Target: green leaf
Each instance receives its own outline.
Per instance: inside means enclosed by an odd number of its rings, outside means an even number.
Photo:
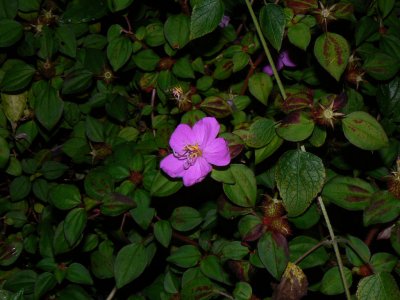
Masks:
[[[302,23],[298,23],[288,28],[288,38],[290,42],[291,43],[297,47],[305,51],[307,48],[311,40],[311,34],[310,29],[306,24]]]
[[[349,114],[342,120],[342,127],[345,137],[354,145],[364,150],[377,150],[387,146],[388,144],[388,138],[384,130],[377,120],[369,114],[365,112],[361,111],[357,111]]]
[[[198,38],[207,34],[211,32],[216,29],[221,20],[223,16],[224,10],[224,6],[222,0],[198,0],[194,6],[192,11],[190,29],[190,39],[192,40]]]
[[[311,10],[318,8],[318,4],[317,0],[286,0],[285,4],[286,2],[287,7],[293,9],[293,10],[296,15],[299,14],[305,14]]]
[[[289,150],[280,157],[276,170],[275,175],[276,182],[286,210],[289,216],[296,216],[301,214],[308,208],[312,201],[321,190],[325,179],[325,169],[321,159],[313,154],[299,150]]]
[[[379,28],[379,24],[377,20],[375,20],[370,16],[364,16],[357,22],[356,26],[355,37],[356,46],[360,46],[360,44],[366,40],[374,34],[378,32]]]
[[[9,193],[12,201],[18,201],[23,199],[28,196],[31,190],[31,183],[30,179],[26,176],[18,176],[11,181],[9,188]]]
[[[156,239],[166,248],[169,246],[171,240],[172,234],[172,229],[169,221],[163,220],[159,220],[154,224],[154,228],[153,228]]]
[[[207,276],[207,277],[219,282],[230,285],[231,283],[229,276],[222,267],[220,262],[217,256],[213,255],[208,255],[200,261],[200,269],[203,274]]]
[[[73,284],[69,284],[71,285],[68,285],[63,289],[57,293],[58,299],[59,300],[68,300],[72,299],[77,300],[91,300],[92,296],[88,294],[83,287]]]
[[[74,23],[91,22],[103,17],[107,14],[107,6],[104,0],[72,0],[74,1],[69,1],[66,9],[60,19],[60,22],[65,23]]]
[[[306,236],[302,236],[300,235],[291,240],[289,243],[290,262],[294,262],[308,251],[319,243],[319,241],[313,238]],[[301,269],[305,269],[324,265],[328,261],[329,257],[327,251],[322,247],[320,247],[314,251],[304,258],[298,265]]]
[[[286,116],[276,129],[276,133],[282,138],[288,141],[296,142],[302,141],[308,138],[312,133],[315,127],[315,123],[309,116],[306,112],[300,111],[296,111]]]
[[[3,92],[14,92],[25,89],[29,84],[31,82],[32,78],[36,71],[32,66],[22,61],[18,60],[14,60],[10,63],[10,67],[5,71],[3,79],[0,81],[0,90]],[[1,28],[1,23],[0,26]]]
[[[228,103],[226,100],[219,96],[209,96],[204,99],[200,105],[200,108],[205,112],[212,116],[214,116],[217,118],[223,118],[228,116],[232,114],[232,108]]]
[[[316,39],[314,47],[314,54],[321,66],[338,81],[345,70],[347,65],[350,54],[350,49],[347,40],[340,35],[334,33],[330,33],[328,32],[321,35]]]
[[[176,60],[172,68],[173,74],[180,78],[190,78],[194,79],[195,77],[191,62],[188,56],[186,56]]]
[[[259,239],[259,237],[263,234],[264,230],[264,226],[263,226],[261,218],[258,216],[248,214],[247,215],[248,211],[246,211],[242,214],[245,214],[245,216],[241,218],[238,224],[238,228],[240,235],[244,241],[251,241]]]
[[[132,49],[131,42],[128,38],[124,37],[117,37],[109,42],[107,49],[107,56],[114,71],[116,71],[122,67],[130,58],[132,54]]]
[[[10,275],[1,287],[5,289],[14,292],[16,292],[22,289],[23,289],[25,295],[33,294],[34,290],[35,283],[38,277],[36,273],[32,270],[20,270],[17,272],[15,272]]]
[[[379,10],[381,13],[383,18],[387,17],[392,10],[395,4],[395,0],[378,0],[377,2]]]
[[[92,82],[93,73],[90,71],[82,67],[74,67],[66,72],[65,77],[62,88],[62,94],[68,95],[82,92],[89,88]]]
[[[237,52],[239,53],[235,53],[233,57],[232,56],[233,67],[232,71],[235,72],[241,71],[243,69],[248,65],[250,61],[250,57],[248,53],[242,52]]]
[[[378,191],[371,196],[370,201],[368,205],[364,210],[363,219],[364,226],[368,226],[374,224],[386,223],[391,221],[397,218],[400,214],[400,204],[399,200],[395,197],[388,191]]]
[[[153,71],[155,70],[160,59],[160,57],[151,49],[146,49],[141,51],[137,54],[133,56],[133,59],[136,65],[141,69],[145,71]]]
[[[123,10],[129,7],[134,1],[135,0],[107,0],[108,8],[109,6],[110,11],[115,12]]]
[[[379,45],[381,50],[392,57],[395,58],[400,61],[400,38],[394,35],[388,34],[381,37]]]
[[[139,206],[131,210],[130,209],[130,213],[133,218],[138,225],[145,230],[148,228],[151,223],[156,212],[154,208],[149,207],[142,205]]]
[[[167,257],[167,261],[172,263],[180,267],[185,268],[190,268],[196,266],[199,261],[201,257],[201,254],[197,247],[196,247],[192,245],[185,245],[180,247],[171,253],[171,255]]]
[[[4,19],[0,20],[0,48],[12,46],[14,44],[19,40],[20,40],[23,35],[23,26],[18,22],[13,20],[7,19]]]
[[[52,204],[57,208],[63,210],[68,210],[73,208],[81,204],[81,197],[79,189],[75,185],[65,184],[59,184],[50,189],[49,194],[49,198]]]
[[[109,195],[114,189],[114,181],[111,175],[100,169],[94,169],[89,172],[85,178],[84,183],[84,187],[87,195],[93,198],[102,200],[105,195]]]
[[[211,178],[219,182],[230,184],[235,184],[235,178],[233,175],[230,167],[229,167],[225,169],[213,169],[211,173]]]
[[[247,300],[251,299],[252,295],[252,288],[250,284],[246,282],[241,281],[236,283],[235,288],[233,291],[233,295],[234,299],[239,300]]]
[[[183,207],[178,207],[174,209],[170,218],[170,222],[173,228],[179,231],[188,231],[195,228],[196,227],[202,222],[202,217],[199,212],[195,209],[191,207],[185,206],[181,206]]]
[[[100,279],[105,279],[114,277],[114,261],[113,250],[114,250],[112,242],[108,240],[104,240],[106,241],[101,242],[98,249],[91,254],[90,259],[91,270],[96,277]]]
[[[344,287],[341,278],[339,269],[337,266],[329,269],[324,275],[322,279],[321,284],[320,290],[323,294],[328,295],[336,295],[344,293]],[[351,286],[352,282],[352,274],[350,270],[348,268],[344,267],[344,272],[346,280],[348,286]]]
[[[236,184],[231,184],[223,183],[223,189],[228,198],[235,204],[244,207],[254,207],[256,200],[257,194],[257,190],[255,177],[253,172],[249,168],[244,165],[238,164],[231,164],[230,168]]]
[[[287,255],[286,244],[286,239],[282,236],[274,236],[271,232],[267,232],[262,236],[258,242],[257,247],[257,252],[263,264],[271,275],[277,280],[280,280],[281,277],[286,268],[287,264],[289,260]]]
[[[64,221],[61,221],[57,226],[54,232],[54,236],[52,240],[52,244],[55,256],[56,255],[62,254],[68,252],[78,244],[73,245],[69,245],[65,238],[64,231]],[[64,277],[64,276],[65,275],[61,276]]]
[[[90,140],[94,142],[104,142],[105,139],[104,134],[104,127],[102,122],[101,122],[97,119],[87,115],[85,123],[86,134],[89,139]]]
[[[54,56],[58,49],[58,44],[56,43],[57,41],[55,38],[54,30],[49,27],[49,26],[45,25],[44,24],[41,32],[39,36],[40,50],[39,48],[38,56],[44,60],[51,60],[53,56]]]
[[[17,14],[18,8],[18,1],[12,1],[4,0],[0,0],[0,19],[14,19]]]
[[[19,234],[9,234],[5,240],[4,238],[0,248],[1,252],[0,265],[5,267],[10,266],[16,262],[24,249],[24,246],[22,242],[23,237]]]
[[[120,288],[131,282],[141,275],[145,269],[147,265],[147,253],[145,247],[141,244],[133,243],[123,247],[118,253],[115,262],[114,268],[116,284],[118,288]]]
[[[396,300],[400,298],[400,292],[398,286],[394,277],[389,273],[383,272],[366,277],[360,280],[357,289],[356,295],[358,300]]]
[[[64,54],[73,58],[77,57],[76,56],[77,48],[77,43],[75,34],[73,30],[68,26],[60,26],[62,27],[57,27],[55,31],[55,35],[57,38],[59,42],[59,51]]]
[[[398,59],[387,54],[382,52],[377,52],[370,55],[366,58],[362,67],[367,73],[369,75],[375,79],[380,80],[388,80],[394,77],[398,72],[400,68]]]
[[[346,255],[349,260],[353,265],[358,266],[358,267],[368,263],[370,259],[371,255],[370,251],[368,247],[363,241],[356,237],[349,235],[345,238],[347,238],[348,243],[346,243]]]
[[[259,101],[263,104],[267,106],[268,98],[272,90],[273,85],[271,77],[266,74],[262,72],[260,72],[252,75],[249,80],[249,90],[252,95]]]
[[[322,197],[327,200],[339,206],[348,210],[362,210],[368,206],[369,200],[373,193],[374,189],[370,184],[362,179],[342,176],[337,176],[328,181],[325,185],[322,192]]]
[[[246,255],[248,255],[250,251],[248,247],[243,245],[240,241],[230,241],[232,242],[228,242],[223,246],[222,251],[223,257],[228,259],[239,260],[243,259]]]
[[[275,135],[275,123],[272,119],[260,118],[253,123],[251,125],[249,129],[248,135],[245,142],[246,142],[247,146],[255,148],[260,148],[266,145],[271,142],[271,141]]]
[[[303,229],[308,229],[317,224],[320,219],[320,213],[319,209],[316,204],[317,203],[313,203],[304,213],[296,217],[289,217],[288,219],[296,228]]]
[[[0,169],[3,169],[8,163],[10,156],[10,149],[8,143],[4,138],[0,136]]]
[[[161,197],[165,197],[173,194],[177,192],[183,185],[182,186],[182,181],[178,180],[172,180],[167,177],[162,173],[159,170],[153,180],[153,182],[151,186],[150,192],[152,196]]]
[[[75,245],[77,241],[78,241],[82,238],[82,234],[86,226],[87,219],[87,215],[85,209],[83,208],[76,208],[69,211],[69,212],[65,218],[64,223],[64,233],[66,241],[68,242],[70,246],[71,246]]]
[[[389,253],[381,252],[377,253],[376,253],[371,257],[370,262],[369,262],[375,274],[377,273],[386,272],[390,273],[394,269],[398,262],[398,258],[394,255]]]
[[[286,21],[284,10],[280,5],[269,3],[261,8],[260,13],[259,19],[261,28],[264,35],[268,40],[273,47],[278,51],[280,51],[282,43]]]
[[[93,285],[93,281],[89,272],[87,268],[81,264],[79,263],[72,263],[72,264],[68,266],[66,273],[66,279],[74,283],[89,285]]]
[[[61,177],[68,168],[68,166],[56,161],[48,161],[44,162],[40,170],[39,170],[43,177],[49,180],[53,180],[58,178]]]
[[[54,288],[57,284],[56,278],[55,277],[52,273],[48,272],[44,272],[38,276],[37,277],[34,287],[34,299],[37,300],[42,299],[42,298],[46,293]]]
[[[35,114],[38,120],[47,130],[51,130],[57,123],[61,118],[63,111],[64,103],[59,96],[57,91],[49,83],[45,88],[41,90],[35,101]]]
[[[14,123],[20,120],[21,117],[23,116],[27,101],[27,92],[25,92],[21,94],[15,94],[9,95],[1,93],[2,107],[3,111],[9,121]]]
[[[102,201],[103,202],[100,209],[101,213],[108,216],[118,216],[126,212],[130,209],[136,207],[136,203],[131,199],[131,197],[126,196],[117,192],[111,192],[113,193],[106,194],[103,196]],[[127,182],[131,185],[133,185],[133,183],[129,181]]]
[[[278,136],[275,131],[271,141],[266,146],[256,149],[255,150],[255,163],[256,165],[260,163],[269,157],[277,151],[283,143],[284,140]]]

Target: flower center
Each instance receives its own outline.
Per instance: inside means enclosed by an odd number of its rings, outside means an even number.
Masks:
[[[333,119],[334,117],[334,113],[332,109],[328,108],[324,110],[323,113],[324,118],[330,120],[328,119]]]
[[[194,165],[198,157],[202,156],[202,152],[198,144],[197,143],[193,145],[186,145],[183,149],[183,153],[174,153],[174,156],[180,159],[186,160],[184,164],[184,168],[188,170],[189,167]]]

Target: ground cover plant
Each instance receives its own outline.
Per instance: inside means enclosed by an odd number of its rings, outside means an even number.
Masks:
[[[155,299],[361,299],[399,299],[400,251],[400,126],[400,2],[395,0],[276,0],[0,0],[0,299]]]

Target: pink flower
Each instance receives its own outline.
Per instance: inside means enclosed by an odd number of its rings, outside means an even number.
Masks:
[[[217,138],[220,126],[215,117],[205,117],[197,122],[192,128],[186,124],[180,124],[172,134],[169,143],[173,153],[165,157],[160,164],[160,168],[172,178],[182,177],[185,186],[190,186],[203,180],[212,169],[212,165],[219,166],[227,166],[230,162],[230,154],[227,142],[222,138]]]
[[[230,17],[226,15],[224,15],[221,20],[219,24],[220,27],[223,28],[229,25],[230,19]]]
[[[289,67],[295,67],[296,65],[291,59],[287,50],[281,52],[276,63],[276,67],[277,71],[281,70],[284,66]],[[262,71],[270,76],[271,76],[274,74],[270,65],[266,65],[263,69]]]

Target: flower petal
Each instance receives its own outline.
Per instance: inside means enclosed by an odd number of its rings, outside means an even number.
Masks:
[[[270,65],[267,65],[263,67],[262,71],[270,76],[274,75],[273,74],[273,71]]]
[[[284,51],[279,55],[279,61],[282,61],[283,65],[289,67],[294,67],[297,65],[291,60],[288,50]]]
[[[218,166],[225,166],[229,164],[230,162],[230,153],[228,145],[225,139],[221,138],[217,138],[208,144],[206,148],[203,149],[203,154],[202,154],[205,160],[209,163]]]
[[[195,138],[195,140],[199,145],[202,149],[207,146],[208,142],[213,140],[214,139],[215,139],[219,132],[220,126],[217,120],[213,117],[205,117],[197,122],[194,126],[192,130],[194,134]]]
[[[182,177],[186,171],[184,168],[184,164],[185,160],[180,160],[177,158],[172,154],[171,154],[167,156],[160,162],[160,168],[171,177],[174,178],[178,177]]]
[[[183,184],[186,186],[190,186],[203,180],[212,169],[211,165],[202,157],[198,157],[194,165],[189,167],[183,175]]]
[[[194,136],[193,131],[189,125],[185,124],[180,124],[180,126],[179,124],[173,133],[172,134],[169,143],[171,147],[175,152],[182,153],[185,146],[188,145],[195,144]]]

